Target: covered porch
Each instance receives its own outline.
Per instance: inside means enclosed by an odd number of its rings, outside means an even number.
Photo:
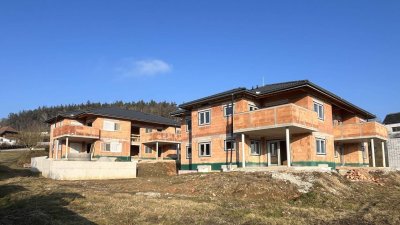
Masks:
[[[254,164],[254,159],[258,160],[259,165],[271,167],[292,167],[293,157],[291,148],[293,136],[310,134],[315,131],[315,128],[294,125],[284,126],[276,125],[275,127],[241,130],[240,134],[240,143],[242,167],[251,166]],[[250,148],[250,152],[245,150]]]
[[[374,137],[345,138],[335,138],[335,153],[338,157],[338,164],[341,166],[357,166],[382,167],[387,167],[386,161],[387,155],[386,148],[386,144],[387,140],[385,138],[376,136]]]
[[[58,160],[81,161],[89,161],[92,159],[92,155],[94,151],[94,142],[99,138],[87,137],[63,136],[54,139],[51,150],[51,158]]]

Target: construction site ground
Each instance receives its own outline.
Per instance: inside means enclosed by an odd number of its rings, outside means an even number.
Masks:
[[[17,152],[0,152],[0,224],[208,224],[400,224],[400,172],[364,169],[350,169],[342,175],[334,172],[273,171],[200,173],[179,175],[174,175],[174,164],[148,163],[140,169],[136,179],[87,181],[56,181],[44,178],[21,166],[28,162],[31,153],[19,151]]]

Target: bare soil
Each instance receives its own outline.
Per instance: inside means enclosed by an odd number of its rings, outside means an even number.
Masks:
[[[371,176],[379,177],[379,183],[366,180],[353,181],[335,173],[291,173],[287,175],[276,175],[276,173],[290,173],[286,172],[240,172],[197,174],[189,174],[177,176],[167,176],[170,172],[164,172],[165,176],[152,172],[143,177],[125,180],[83,181],[56,181],[41,177],[17,165],[22,152],[0,152],[0,224],[400,224],[400,172],[382,173],[372,172]],[[163,170],[164,165],[156,163],[149,165],[155,171]],[[159,164],[161,168],[155,168]]]

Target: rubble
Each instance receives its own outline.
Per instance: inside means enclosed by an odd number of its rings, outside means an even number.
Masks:
[[[352,181],[364,181],[377,183],[381,185],[383,185],[383,183],[382,179],[371,176],[368,171],[363,170],[359,169],[351,169],[350,171],[349,169],[345,175],[344,174],[345,178],[346,178]]]

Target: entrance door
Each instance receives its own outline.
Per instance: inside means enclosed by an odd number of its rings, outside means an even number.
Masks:
[[[158,148],[158,158],[160,158],[162,153],[162,148],[160,145]]]
[[[281,165],[281,155],[280,150],[281,146],[280,141],[267,141],[267,146],[268,162],[268,166],[273,165]]]
[[[82,144],[80,143],[70,143],[69,150],[70,153],[77,153],[81,152],[82,148]]]

